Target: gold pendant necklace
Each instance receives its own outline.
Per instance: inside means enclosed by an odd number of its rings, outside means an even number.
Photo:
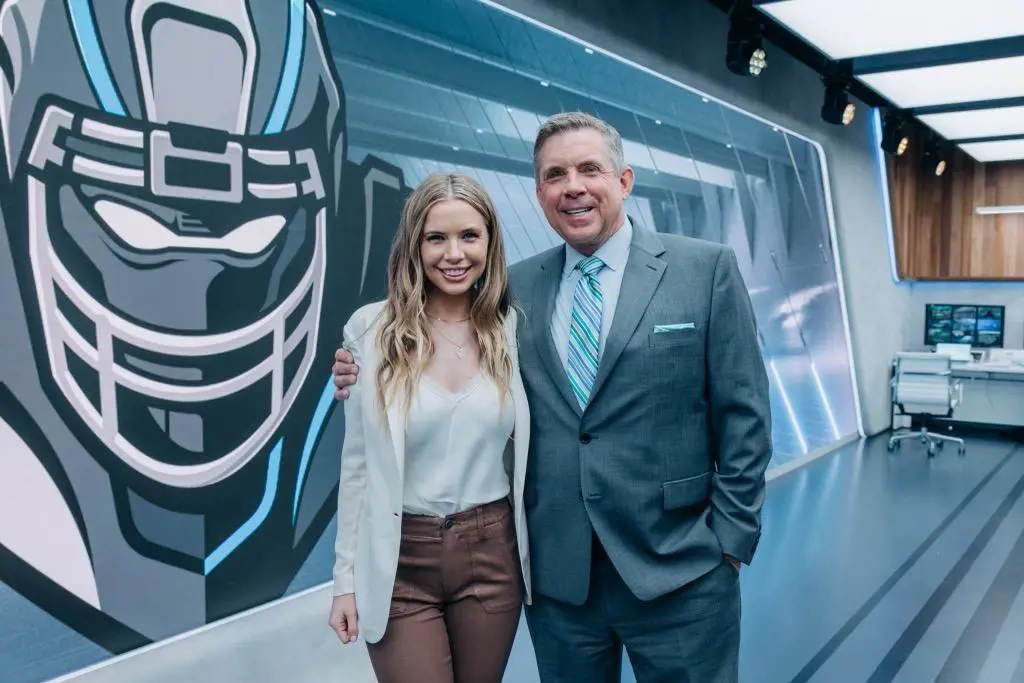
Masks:
[[[455,354],[457,358],[461,360],[466,355],[465,346],[469,343],[469,339],[461,345],[458,344],[446,335],[438,328],[434,326],[435,331],[455,347]]]

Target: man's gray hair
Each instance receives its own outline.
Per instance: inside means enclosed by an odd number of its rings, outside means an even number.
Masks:
[[[546,141],[553,136],[566,132],[587,129],[594,129],[602,135],[617,175],[625,169],[624,151],[620,134],[615,128],[606,122],[592,115],[577,111],[556,114],[550,117],[539,129],[533,148],[533,160],[535,179],[539,179],[540,170],[539,153]]]

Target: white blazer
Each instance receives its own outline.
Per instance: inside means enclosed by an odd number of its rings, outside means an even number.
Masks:
[[[399,556],[404,486],[405,422],[400,405],[390,407],[384,416],[377,407],[375,379],[379,359],[376,337],[384,308],[384,301],[363,306],[353,314],[344,328],[345,347],[350,350],[359,368],[359,378],[345,403],[345,433],[342,453],[339,497],[338,530],[335,546],[334,595],[355,593],[359,631],[369,643],[379,642],[386,629]],[[519,366],[516,331],[517,320],[515,310],[509,310],[505,325],[512,365],[511,391],[515,413],[514,432],[505,453],[505,464],[511,486],[515,526],[527,604],[531,601],[529,562],[529,542],[522,499],[529,441],[530,416]]]

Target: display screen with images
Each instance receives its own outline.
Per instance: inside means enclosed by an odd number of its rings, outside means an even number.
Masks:
[[[966,344],[975,347],[1003,347],[1005,306],[937,304],[927,304],[925,315],[925,344],[931,346],[944,343]]]

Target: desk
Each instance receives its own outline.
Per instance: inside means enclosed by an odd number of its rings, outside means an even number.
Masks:
[[[957,422],[1024,427],[1024,365],[1011,362],[969,362],[953,364],[952,373],[962,383],[963,399],[950,421]]]

